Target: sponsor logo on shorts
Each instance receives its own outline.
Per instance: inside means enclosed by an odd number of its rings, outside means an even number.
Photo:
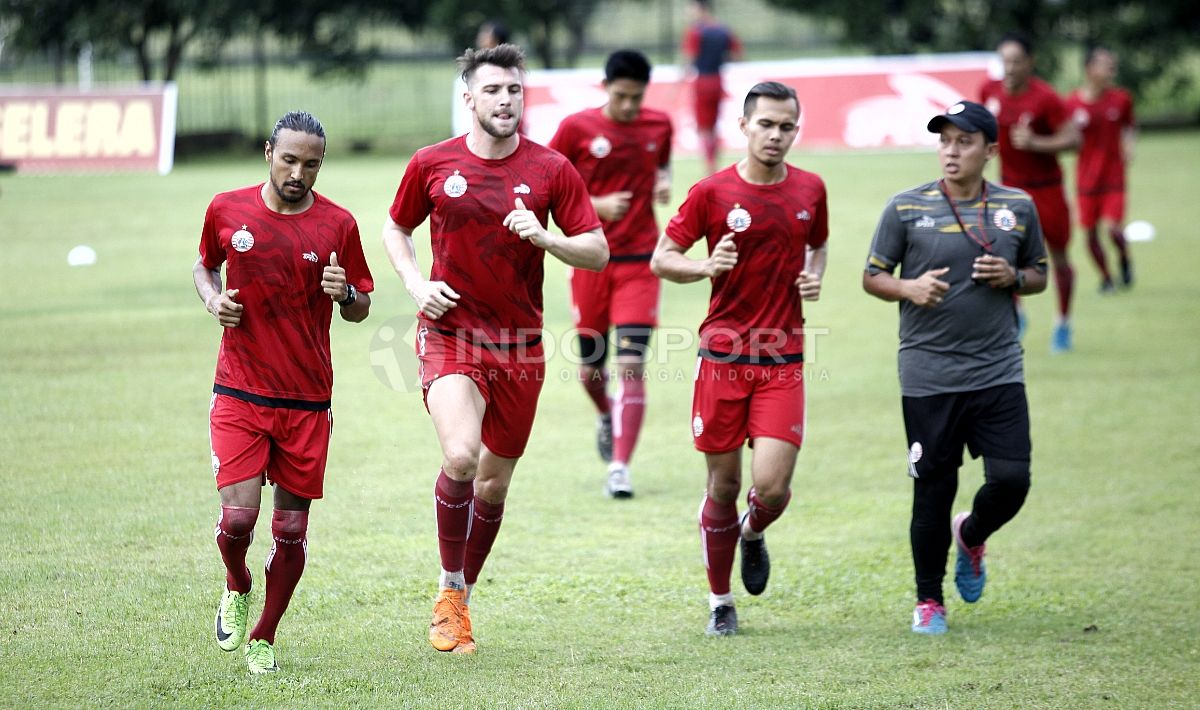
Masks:
[[[1012,231],[1017,225],[1015,214],[1010,209],[1002,208],[995,212],[993,219],[995,226],[1004,231]]]
[[[212,468],[214,477],[218,476],[221,463],[219,458],[214,452],[211,457]]]
[[[590,142],[589,151],[595,158],[602,159],[606,157],[611,153],[612,145],[610,141],[603,135],[598,135]]]
[[[924,215],[914,223],[914,226],[919,229],[928,229],[933,228],[937,225],[935,221],[930,215]]]
[[[247,225],[243,224],[241,228],[232,234],[231,240],[231,244],[237,252],[242,253],[249,251],[254,245],[254,237],[248,230]]]
[[[468,184],[466,179],[460,175],[460,171],[455,170],[453,175],[446,179],[443,186],[443,190],[445,194],[452,198],[456,198],[460,197],[466,193],[468,189]]]
[[[731,230],[736,233],[740,233],[745,231],[751,226],[752,220],[751,215],[736,202],[733,209],[727,214],[726,223]]]
[[[696,414],[692,421],[692,429],[694,438],[698,438],[704,433],[704,422],[702,418],[699,414]]]

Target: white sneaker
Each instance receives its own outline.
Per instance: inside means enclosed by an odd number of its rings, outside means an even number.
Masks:
[[[608,472],[608,477],[605,489],[606,494],[610,497],[617,498],[629,498],[633,497],[633,491],[630,479],[630,473],[628,467],[624,464],[615,462],[609,465]]]

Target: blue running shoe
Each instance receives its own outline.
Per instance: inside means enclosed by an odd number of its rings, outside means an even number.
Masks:
[[[931,635],[945,634],[947,631],[945,607],[931,598],[917,603],[913,613],[912,631],[916,633]]]
[[[986,567],[983,560],[985,553],[985,545],[981,544],[973,548],[969,548],[965,545],[961,536],[962,525],[969,516],[970,512],[963,512],[954,517],[952,524],[952,531],[957,550],[957,555],[955,569],[955,583],[960,596],[965,602],[972,603],[978,601],[982,594],[986,581]]]
[[[1055,326],[1052,337],[1051,348],[1051,353],[1062,353],[1071,351],[1073,349],[1071,328],[1069,322],[1065,321],[1061,321]]]

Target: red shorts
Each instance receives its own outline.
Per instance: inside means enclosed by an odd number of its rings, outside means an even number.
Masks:
[[[576,328],[582,331],[591,331],[603,335],[613,326],[632,325],[656,326],[661,289],[661,281],[650,271],[649,261],[611,262],[600,272],[570,268],[569,275],[573,316]]]
[[[784,440],[800,448],[803,442],[806,419],[803,362],[773,365],[735,364],[717,362],[699,357],[694,389],[692,429],[695,449],[707,453],[724,453],[737,449],[748,439],[767,437]]]
[[[1100,219],[1105,219],[1117,225],[1122,225],[1124,218],[1126,197],[1124,191],[1112,191],[1094,194],[1078,194],[1077,199],[1080,226],[1085,230],[1089,230],[1095,227]]]
[[[1062,186],[1056,185],[1039,188],[1022,188],[1031,195],[1038,214],[1045,242],[1048,248],[1063,250],[1067,248],[1071,234],[1071,224],[1069,211]]]
[[[210,437],[213,470],[218,490],[236,483],[263,476],[287,491],[302,498],[319,499],[323,494],[323,481],[333,424],[331,410],[315,411],[257,405],[225,394],[214,394],[210,406]]]
[[[545,355],[541,343],[504,348],[476,345],[422,326],[417,335],[417,355],[420,362],[420,378],[427,410],[429,386],[439,377],[457,374],[468,376],[474,381],[486,404],[481,433],[481,441],[492,453],[505,458],[517,458],[523,455],[531,433],[539,396],[545,376]]]
[[[693,104],[697,129],[712,131],[717,122],[720,104],[725,94],[719,74],[705,74],[696,77],[693,84]]]

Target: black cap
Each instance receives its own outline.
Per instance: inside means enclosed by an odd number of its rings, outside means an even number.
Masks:
[[[998,125],[995,117],[988,109],[978,103],[967,101],[961,101],[949,107],[944,114],[938,115],[932,118],[927,126],[930,133],[940,133],[944,125],[948,122],[969,133],[982,132],[989,143],[996,142],[998,134]]]

